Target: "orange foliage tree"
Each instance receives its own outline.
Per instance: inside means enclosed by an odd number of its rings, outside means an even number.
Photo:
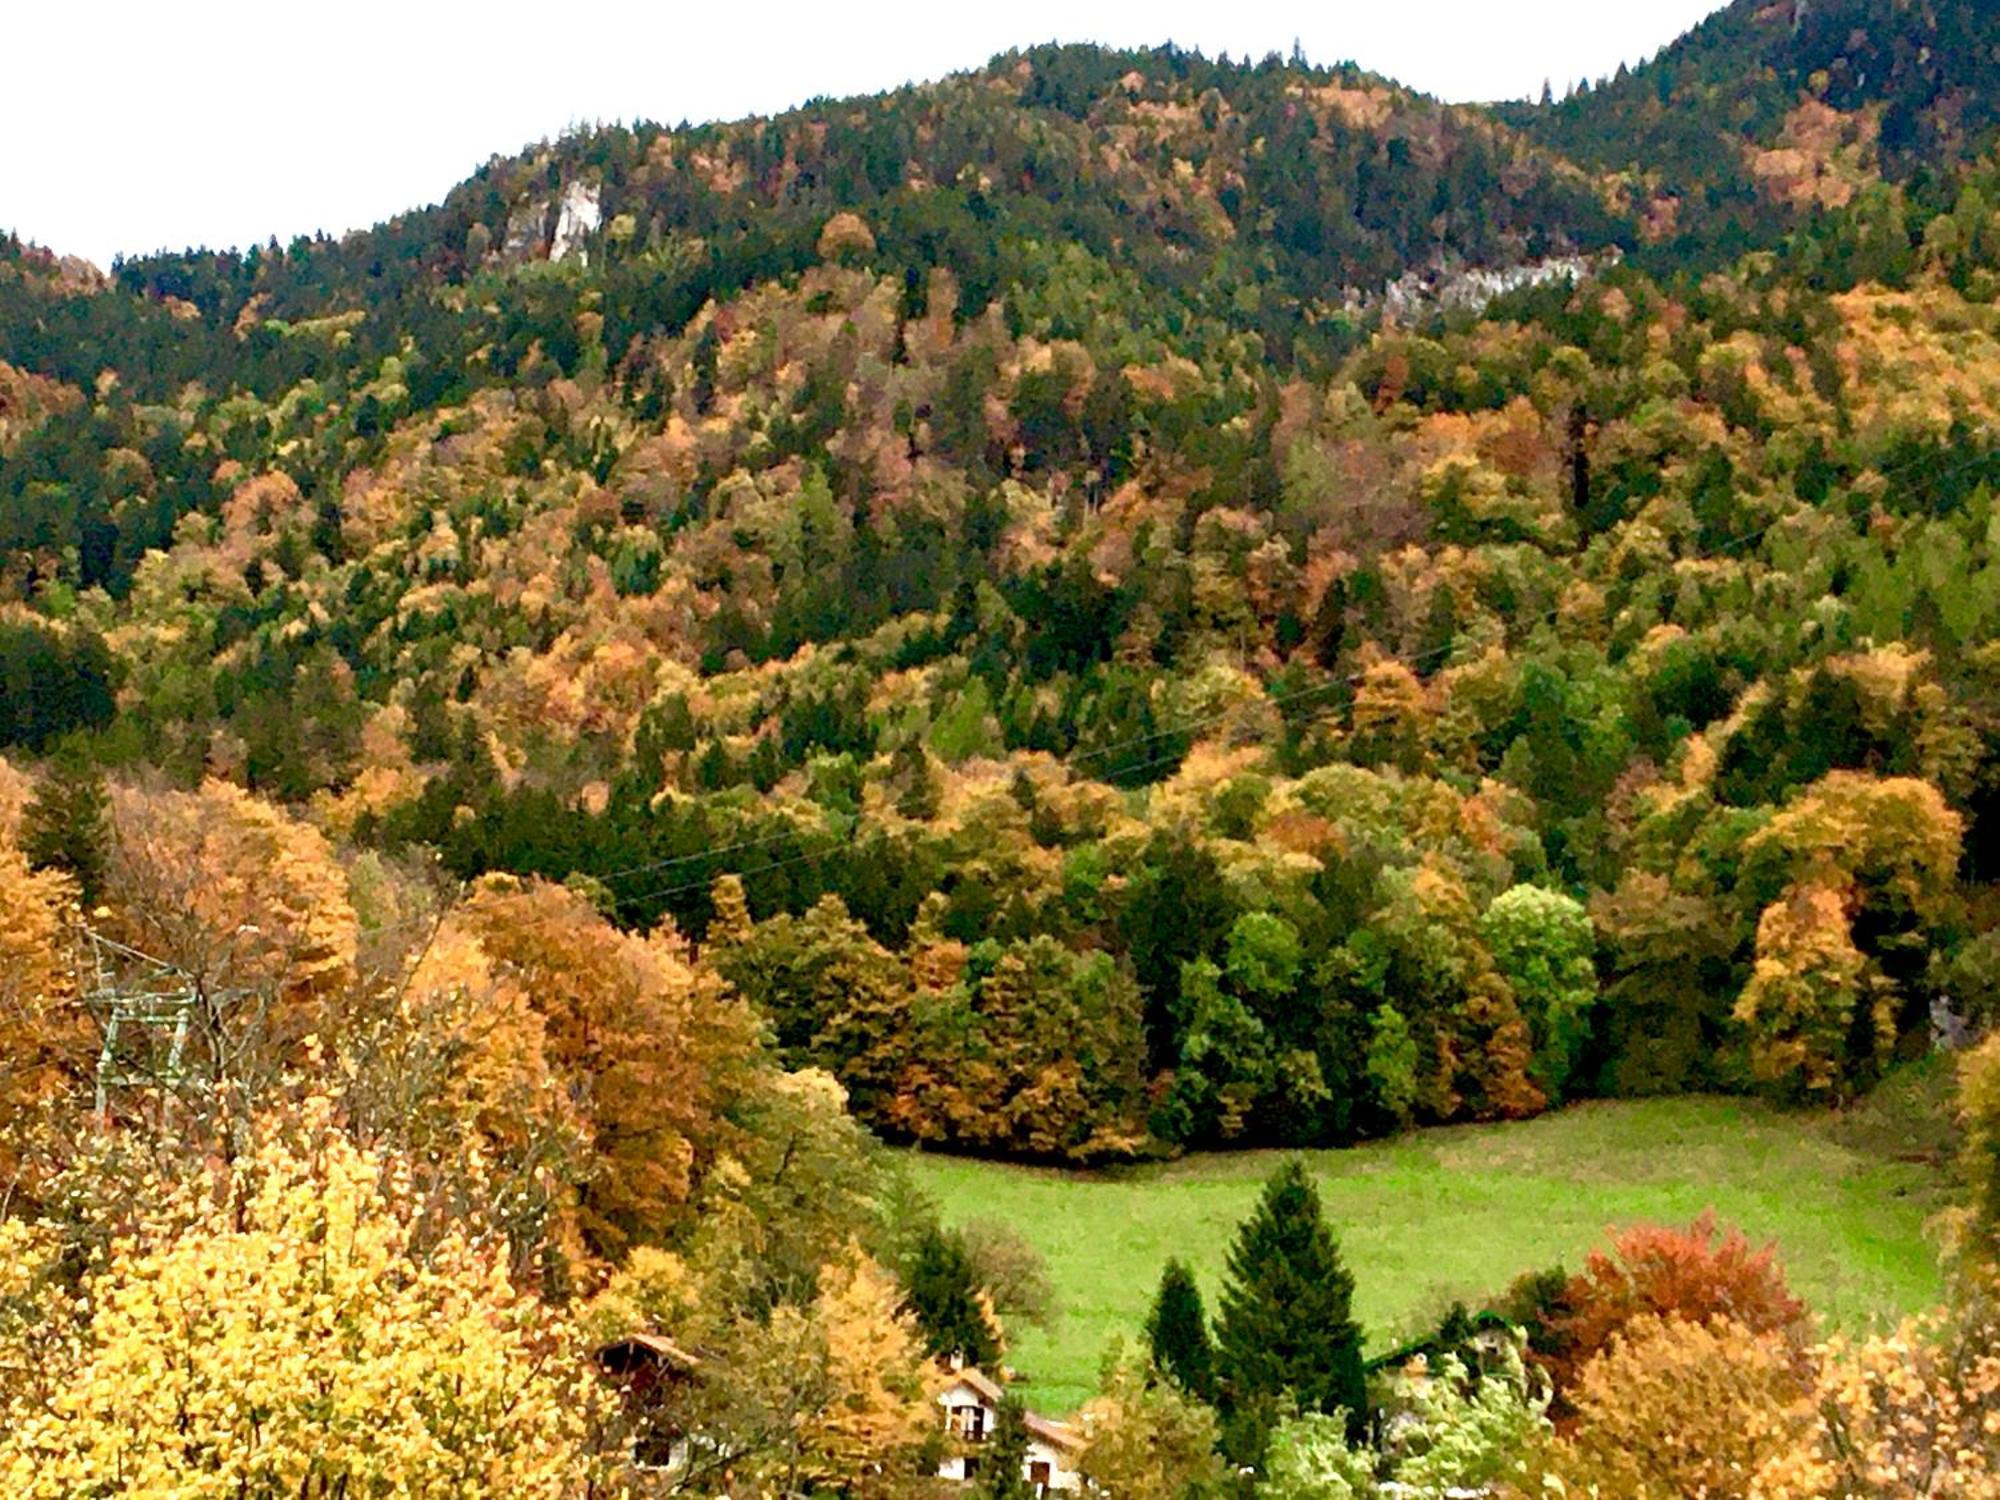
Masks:
[[[476,938],[499,987],[517,987],[535,1019],[521,1012],[501,1051],[490,1055],[494,1086],[512,1097],[543,1067],[568,1098],[553,1109],[571,1112],[590,1142],[590,1171],[577,1188],[576,1219],[585,1240],[594,1252],[613,1257],[630,1244],[659,1239],[686,1209],[701,1169],[732,1138],[726,1107],[746,1081],[758,1040],[755,1019],[712,972],[695,964],[684,941],[667,929],[645,937],[617,930],[575,891],[545,882],[490,875],[476,886],[457,916]]]
[[[1755,1331],[1726,1316],[1698,1321],[1644,1313],[1622,1326],[1603,1351],[1585,1367],[1571,1397],[1577,1413],[1573,1433],[1559,1445],[1557,1465],[1576,1492],[1635,1500],[1683,1500],[1690,1495],[1725,1500],[1766,1495],[1755,1481],[1765,1463],[1786,1460],[1800,1449],[1814,1425],[1810,1374],[1800,1351],[1778,1331]]]
[[[206,988],[251,989],[290,1001],[322,996],[351,979],[359,931],[343,872],[323,834],[229,782],[208,780],[193,792],[115,789],[112,799],[114,837],[108,924],[116,937],[180,968]]]
[[[1557,1319],[1553,1331],[1559,1352],[1546,1359],[1559,1391],[1568,1393],[1582,1369],[1634,1320],[1644,1317],[1677,1319],[1697,1323],[1724,1317],[1756,1336],[1795,1328],[1805,1316],[1806,1305],[1790,1293],[1773,1247],[1753,1248],[1738,1229],[1719,1234],[1712,1211],[1704,1213],[1685,1229],[1651,1225],[1634,1226],[1617,1235],[1608,1249],[1594,1251],[1563,1293],[1566,1312]]]
[[[97,1043],[96,1030],[78,1004],[68,946],[75,896],[73,884],[64,874],[31,870],[20,851],[0,840],[0,1060],[0,1182],[11,1187],[21,1170],[20,1149],[25,1121],[42,1106],[66,1095],[80,1097]]]
[[[1970,1288],[1956,1311],[1907,1321],[1893,1333],[1851,1345],[1838,1337],[1817,1351],[1816,1421],[1804,1446],[1767,1466],[1760,1475],[1760,1500],[1814,1500],[1823,1495],[1849,1500],[2000,1500],[2000,1307],[1990,1278]]]

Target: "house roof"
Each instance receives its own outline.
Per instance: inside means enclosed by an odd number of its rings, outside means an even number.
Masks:
[[[1435,1354],[1440,1348],[1436,1335],[1430,1334],[1367,1361],[1365,1368],[1370,1375],[1380,1370],[1399,1368],[1420,1354]],[[1484,1310],[1470,1315],[1470,1323],[1476,1334],[1483,1334],[1494,1331],[1508,1332],[1513,1330],[1513,1324],[1503,1316],[1490,1310]]]
[[[1026,1414],[1025,1422],[1029,1432],[1053,1446],[1071,1451],[1078,1450],[1085,1446],[1086,1440],[1082,1432],[1070,1425],[1045,1418],[1030,1412]]]
[[[1081,1431],[1067,1424],[1043,1417],[1028,1410],[1024,1415],[1025,1425],[1030,1434],[1055,1447],[1070,1451],[1082,1448],[1086,1440]],[[937,1398],[942,1404],[953,1390],[963,1387],[971,1391],[989,1406],[998,1407],[1005,1398],[1005,1392],[999,1384],[979,1369],[969,1365],[953,1372],[953,1381]]]
[[[691,1372],[700,1366],[700,1359],[663,1335],[646,1332],[638,1332],[600,1345],[595,1352],[599,1361],[608,1364],[627,1364],[650,1358],[670,1367]]]
[[[998,1383],[973,1366],[968,1365],[954,1373],[953,1385],[966,1385],[985,1401],[996,1406],[1004,1400],[1004,1392]],[[947,1387],[947,1392],[953,1387]]]

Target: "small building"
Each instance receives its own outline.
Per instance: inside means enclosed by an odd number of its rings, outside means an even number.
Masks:
[[[618,1392],[631,1439],[632,1460],[637,1467],[659,1469],[676,1469],[686,1462],[688,1445],[676,1408],[699,1374],[700,1360],[665,1336],[642,1332],[597,1347],[594,1358],[603,1374]]]
[[[937,1397],[951,1449],[939,1467],[939,1478],[962,1483],[970,1482],[978,1472],[982,1446],[991,1440],[997,1424],[999,1409],[1005,1397],[1001,1386],[981,1371],[969,1366],[953,1371],[948,1385]],[[1039,1495],[1080,1490],[1084,1487],[1076,1465],[1086,1441],[1077,1428],[1030,1413],[1025,1414],[1029,1448],[1023,1463],[1023,1476]]]

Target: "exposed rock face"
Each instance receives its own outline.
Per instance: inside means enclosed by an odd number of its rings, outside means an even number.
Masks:
[[[602,221],[598,186],[573,180],[563,191],[556,223],[548,248],[548,259],[559,260],[573,255],[587,264],[587,239],[598,230]]]
[[[1600,256],[1566,255],[1509,266],[1413,269],[1385,286],[1378,302],[1387,317],[1399,319],[1431,309],[1481,311],[1495,299],[1516,291],[1570,279],[1580,284],[1592,278],[1603,265],[1614,264],[1620,258],[1615,250]]]
[[[516,265],[539,259],[559,260],[574,257],[587,263],[589,238],[599,230],[602,220],[600,189],[596,184],[573,180],[564,186],[559,195],[537,194],[522,201],[511,211],[496,255],[503,265]]]

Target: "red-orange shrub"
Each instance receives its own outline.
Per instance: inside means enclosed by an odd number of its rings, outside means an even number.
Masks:
[[[1559,1390],[1573,1387],[1577,1373],[1635,1319],[1645,1315],[1701,1323],[1723,1317],[1754,1334],[1786,1330],[1804,1318],[1806,1305],[1791,1294],[1772,1246],[1754,1249],[1737,1228],[1720,1233],[1711,1210],[1684,1229],[1654,1225],[1633,1226],[1616,1235],[1608,1249],[1592,1252],[1582,1273],[1571,1280],[1562,1299],[1566,1306],[1554,1330],[1560,1353],[1546,1360]]]

